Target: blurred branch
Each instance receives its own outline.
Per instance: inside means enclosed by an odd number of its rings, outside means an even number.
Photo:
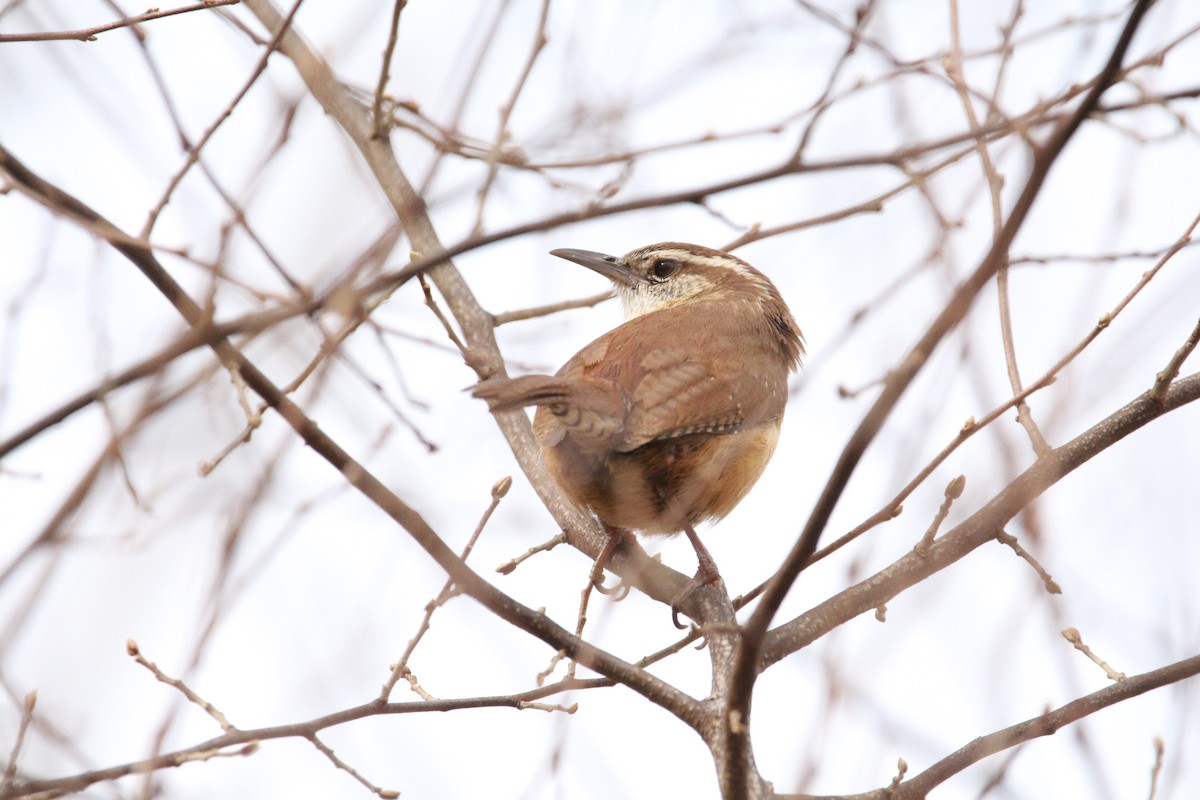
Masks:
[[[1166,394],[1171,384],[1177,377],[1183,363],[1200,343],[1200,322],[1199,320],[1186,340],[1175,352],[1164,369],[1157,373],[1151,391],[1151,395],[1157,402],[1161,403],[1165,401]]]
[[[1007,252],[996,273],[996,282],[1001,339],[1010,386],[1014,395],[1021,394],[1022,387],[1013,334],[1008,275]],[[947,74],[957,90],[970,131],[979,131],[981,126],[972,104],[971,95],[963,70],[958,7],[957,0],[950,0],[950,17],[951,49],[945,61]],[[976,136],[975,145],[988,191],[992,216],[993,238],[1002,234],[1003,214],[1001,191],[1004,181],[991,157],[986,140],[983,136]],[[1040,454],[1050,448],[1033,418],[1028,403],[1022,400],[1016,404],[1018,421],[1026,430],[1035,453]],[[994,95],[989,103],[993,109],[998,108],[999,98]],[[1011,36],[1012,24],[1005,27],[1005,36]],[[1007,64],[1007,50],[1003,64]]]
[[[448,250],[442,245],[430,219],[423,199],[415,190],[396,159],[389,141],[373,136],[368,110],[334,77],[327,64],[293,31],[287,30],[280,41],[280,51],[291,59],[312,94],[352,141],[388,199],[411,242],[415,260],[404,270],[377,278],[361,290],[366,294],[390,291],[419,272],[428,272],[459,326],[466,345],[465,360],[481,380],[504,373],[503,360],[495,339],[493,318],[481,306],[449,258],[484,243],[488,237],[474,239]],[[527,414],[520,410],[494,415],[523,472],[572,545],[595,558],[607,540],[595,519],[580,512],[564,499],[543,465]],[[666,604],[679,595],[688,578],[676,571],[633,552],[623,552],[611,561],[612,568],[648,595]],[[682,610],[697,619],[719,618],[722,613],[715,590],[693,592]],[[245,4],[269,30],[277,30],[283,19],[270,0],[246,0]]]
[[[182,680],[166,674],[153,662],[148,660],[140,651],[139,647],[135,640],[129,639],[126,644],[127,653],[139,664],[152,673],[156,680],[172,687],[182,694],[187,701],[198,707],[215,720],[224,732],[228,733],[236,730],[223,713],[209,702],[201,697]]]
[[[248,93],[265,71],[271,56],[274,52],[282,35],[290,26],[303,1],[296,0],[283,24],[266,45],[255,66],[241,88],[218,116],[203,133],[198,141],[188,149],[187,157],[184,164],[172,177],[160,200],[151,211],[140,233],[140,238],[148,240],[159,216],[170,200],[174,192],[192,166],[199,161],[201,151]],[[293,289],[300,288],[293,283]]]
[[[899,400],[942,339],[966,316],[977,293],[1006,262],[1009,247],[1030,211],[1054,163],[1082,122],[1096,110],[1101,96],[1117,78],[1131,40],[1152,0],[1137,0],[1107,62],[1073,113],[1058,123],[1043,146],[1036,148],[1029,176],[1008,217],[978,269],[960,285],[943,310],[886,381],[881,394],[852,435],[837,462],[799,538],[768,585],[756,609],[743,627],[726,712],[729,726],[736,718],[742,727],[749,724],[751,697],[769,624],[809,558],[815,551],[820,535],[857,464]],[[746,772],[750,754],[749,736],[732,730],[726,760],[720,768],[722,790],[730,800],[749,799],[753,777]]]
[[[448,579],[436,596],[425,605],[425,612],[416,632],[410,640],[400,658],[393,667],[391,673],[381,689],[379,700],[388,700],[394,687],[400,678],[410,674],[409,661],[416,648],[429,629],[432,616],[436,611],[458,593],[452,580]],[[490,502],[473,533],[458,556],[465,562],[469,556],[484,528],[501,501],[512,486],[512,477],[506,477],[495,483],[492,489]]]
[[[222,338],[242,329],[242,322],[231,326],[205,325],[190,329],[179,338],[160,350],[112,376],[91,389],[85,391],[0,441],[0,460],[37,436],[59,424],[71,416],[119,389],[144,378],[159,374],[161,370],[181,356],[197,348],[205,346],[218,338]],[[260,330],[269,327],[271,323],[264,317],[258,324]]]
[[[842,591],[768,633],[757,670],[764,670],[788,655],[801,649],[844,622],[879,606],[998,536],[1009,521],[1027,505],[1068,474],[1130,434],[1163,415],[1200,399],[1200,372],[1172,383],[1161,404],[1147,391],[1067,443],[1044,454],[980,509],[934,542],[926,553],[911,552],[879,572]]]
[[[1061,372],[1070,364],[1102,333],[1110,327],[1112,323],[1174,256],[1191,244],[1195,230],[1200,224],[1200,215],[1196,215],[1177,240],[1162,253],[1152,268],[1142,273],[1136,283],[1113,308],[1104,314],[1082,339],[1036,380],[979,419],[971,418],[966,421],[953,439],[924,467],[912,478],[890,502],[850,531],[814,553],[805,565],[806,567],[826,557],[874,527],[897,516],[904,500],[965,441],[1033,394],[1053,384]],[[1178,352],[1188,353],[1188,343]]]
[[[549,315],[569,310],[592,307],[613,297],[613,292],[611,290],[588,297],[560,302],[537,307],[507,312],[498,313],[494,315],[494,323],[497,327],[511,322],[522,321]]]
[[[692,725],[698,709],[695,700],[665,682],[572,635],[541,612],[528,608],[484,580],[458,557],[424,519],[337,444],[237,348],[226,339],[218,339],[210,344],[221,363],[239,376],[302,437],[306,444],[342,474],[347,481],[400,525],[441,566],[462,590],[502,619],[546,642],[556,650],[563,650],[580,663],[625,684]],[[207,325],[206,314],[155,258],[151,250],[127,236],[88,206],[32,173],[6,149],[0,146],[0,167],[16,186],[52,211],[76,221],[104,237],[117,251],[130,260],[191,325]]]
[[[16,775],[18,759],[25,741],[28,730],[33,718],[33,713],[36,706],[37,694],[35,690],[25,696],[22,706],[21,714],[16,737],[3,773],[3,778],[0,782],[0,796],[8,791],[12,785]]]
[[[105,468],[117,459],[122,445],[159,413],[168,408],[200,382],[203,376],[197,375],[168,391],[160,391],[152,385],[130,421],[121,429],[113,432],[89,465],[80,476],[39,531],[0,572],[0,588],[9,581],[32,556],[44,547],[65,543],[71,536],[68,522],[80,509],[103,474]],[[17,615],[17,621],[0,635],[0,653],[4,650],[21,626],[31,621],[32,617]]]
[[[374,94],[372,110],[372,117],[375,136],[382,136],[386,133],[387,127],[384,120],[384,97],[390,77],[391,64],[396,46],[398,42],[398,31],[401,15],[407,4],[407,0],[394,0],[393,9],[388,38],[381,61],[380,74]]]
[[[537,24],[538,30],[523,67],[506,102],[500,108],[495,136],[486,158],[487,173],[476,194],[476,216],[472,231],[473,236],[482,233],[484,225],[484,213],[488,197],[499,173],[499,163],[498,158],[510,137],[509,124],[512,113],[539,56],[543,51],[548,40],[547,28],[550,0],[542,0]]]
[[[1029,129],[1062,124],[1072,118],[1075,112],[1053,110],[1069,102],[1093,84],[1074,85],[1061,95],[1042,102],[1019,117],[985,123],[980,131],[954,134],[886,152],[795,163],[789,160],[777,165],[687,189],[682,189],[605,205],[594,203],[585,207],[551,215],[465,239],[438,252],[422,252],[403,268],[382,274],[361,289],[365,293],[383,292],[402,284],[418,273],[430,270],[456,256],[477,250],[491,244],[588,220],[666,206],[702,204],[713,196],[795,175],[841,171],[872,166],[901,168],[911,162],[948,148],[972,143],[980,133],[991,139]],[[1101,115],[1159,105],[1200,96],[1199,86],[1130,101],[1095,106],[1094,113]],[[805,227],[803,222],[784,228],[788,231]],[[861,210],[867,213],[876,209],[869,202]]]
[[[1062,728],[1085,718],[1100,710],[1159,688],[1170,685],[1200,674],[1200,654],[1146,673],[1134,676],[1079,698],[1044,714],[977,738],[922,772],[892,787],[851,795],[779,794],[777,800],[919,800],[926,797],[929,792],[963,770],[987,757],[1040,737],[1052,735]]]
[[[247,755],[257,749],[261,742],[277,739],[298,738],[309,739],[322,730],[369,717],[403,714],[440,712],[484,708],[505,708],[522,709],[525,705],[563,692],[611,686],[612,682],[606,679],[565,680],[515,694],[412,702],[390,703],[375,699],[367,703],[299,723],[243,730],[237,729],[195,745],[151,758],[90,771],[62,778],[39,780],[16,780],[0,794],[0,800],[41,795],[55,796],[80,791],[98,783],[178,766],[190,762],[223,755]]]
[[[143,14],[87,28],[68,31],[16,34],[0,34],[0,44],[18,42],[35,42],[73,40],[88,42],[95,41],[98,35],[109,31],[138,25],[145,22],[181,14],[238,4],[242,0],[204,0],[195,4],[166,10],[152,9]]]

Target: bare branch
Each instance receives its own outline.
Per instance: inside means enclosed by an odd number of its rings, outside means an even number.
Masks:
[[[78,30],[19,34],[0,34],[0,43],[57,41],[68,40],[75,40],[87,42],[95,41],[98,35],[109,31],[138,25],[145,22],[181,14],[238,4],[242,0],[205,0],[194,4],[166,10],[151,9],[143,14]]]
[[[1151,392],[1152,396],[1158,403],[1162,401],[1173,380],[1177,377],[1183,363],[1200,343],[1200,321],[1198,321],[1189,336],[1173,355],[1164,369],[1157,373]]]
[[[1074,112],[1056,125],[1045,144],[1036,150],[1028,179],[986,257],[972,275],[961,284],[946,307],[889,378],[881,394],[847,444],[792,551],[769,584],[746,626],[739,644],[731,692],[728,699],[727,715],[739,714],[743,720],[749,719],[752,689],[769,623],[817,545],[820,535],[859,460],[908,386],[946,334],[965,317],[977,292],[1006,263],[1009,247],[1028,215],[1054,163],[1074,133],[1097,106],[1101,96],[1117,78],[1128,47],[1151,1],[1137,0],[1107,62]],[[748,736],[732,736],[727,770],[721,780],[723,792],[733,800],[749,798],[751,776],[745,773],[749,750]]]
[[[1053,734],[1064,727],[1083,719],[1103,709],[1161,687],[1177,683],[1200,673],[1200,654],[1149,672],[1134,676],[1077,699],[1049,712],[975,739],[966,745],[899,785],[860,794],[830,796],[783,794],[777,796],[779,800],[915,800],[926,797],[931,790],[968,767],[990,756],[1012,748],[1021,743]]]
[[[223,338],[212,343],[213,352],[228,369],[238,372],[250,387],[285,420],[312,450],[334,466],[354,487],[402,526],[465,592],[507,622],[564,651],[589,668],[617,679],[661,705],[689,724],[695,724],[697,712],[696,701],[661,680],[570,634],[542,613],[526,607],[482,579],[455,554],[425,520],[335,442],[235,346]],[[91,229],[104,234],[111,245],[134,264],[190,324],[207,325],[206,314],[160,264],[149,249],[131,243],[131,239],[89,207],[34,174],[4,148],[0,146],[0,167],[29,194],[54,212],[85,223]]]
[[[1146,392],[1072,440],[1041,457],[980,509],[934,542],[926,557],[911,552],[878,573],[846,589],[770,632],[758,668],[765,669],[785,656],[802,648],[843,622],[875,608],[993,539],[1014,516],[1063,477],[1130,434],[1164,414],[1200,399],[1200,372],[1173,383],[1162,406]]]
[[[303,0],[296,0],[284,23],[267,44],[255,67],[242,87],[213,123],[206,129],[199,140],[190,148],[184,164],[171,179],[162,197],[150,213],[139,237],[148,240],[158,218],[178,186],[192,166],[198,162],[201,151],[246,95],[265,71],[270,57],[275,50],[282,35],[288,29]],[[219,3],[203,3],[204,6],[241,2],[239,0],[223,0]]]
[[[1082,653],[1095,664],[1102,669],[1110,680],[1117,682],[1123,681],[1127,679],[1126,675],[1113,669],[1106,661],[1098,656],[1083,642],[1082,637],[1078,629],[1073,627],[1065,629],[1060,633],[1077,650]]]
[[[546,316],[564,311],[592,307],[613,297],[612,290],[588,297],[565,301],[532,308],[495,314],[494,323],[497,327],[504,324]]]
[[[372,116],[375,135],[382,136],[386,130],[384,107],[384,98],[390,76],[391,64],[398,41],[398,31],[401,14],[407,4],[407,0],[394,0],[392,16],[387,43],[381,61],[380,73],[374,95],[372,110]]]
[[[510,695],[450,699],[427,702],[386,703],[376,698],[370,702],[303,722],[255,729],[238,729],[190,747],[142,760],[55,779],[17,781],[5,792],[0,792],[0,800],[27,797],[44,793],[64,793],[79,792],[94,784],[222,756],[251,755],[265,741],[290,738],[309,738],[326,729],[369,717],[399,714],[443,712],[472,708],[506,708],[521,709],[525,705],[563,692],[611,686],[611,682],[605,679],[565,680],[546,686]]]
[[[416,633],[411,639],[401,657],[393,667],[391,674],[381,690],[379,698],[384,701],[388,700],[395,685],[401,677],[409,678],[412,674],[408,666],[411,656],[429,628],[433,613],[455,595],[453,581],[448,579],[436,597],[426,604],[425,613]],[[512,478],[505,476],[492,487],[491,499],[478,524],[459,556],[465,562],[469,556],[484,528],[502,499],[512,486]],[[415,692],[418,688],[414,680],[410,680]]]
[[[0,796],[11,790],[16,775],[18,759],[23,746],[28,729],[32,720],[38,694],[34,691],[27,694],[23,704],[16,737],[4,770],[3,779],[0,783]]]
[[[178,691],[191,703],[198,707],[215,720],[227,734],[237,730],[220,710],[194,692],[184,681],[167,675],[154,663],[146,659],[141,652],[135,640],[131,639],[126,642],[126,649],[129,655],[139,664],[151,672],[157,680],[170,686]]]

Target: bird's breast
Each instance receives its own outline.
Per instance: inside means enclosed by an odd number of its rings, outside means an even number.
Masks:
[[[684,521],[694,525],[707,519],[719,519],[728,514],[756,483],[775,450],[780,430],[780,417],[748,428],[722,434],[702,433],[655,441],[629,452],[594,453],[582,449],[567,436],[542,451],[550,473],[575,505],[594,512],[604,524],[654,535],[671,535],[682,531]]]

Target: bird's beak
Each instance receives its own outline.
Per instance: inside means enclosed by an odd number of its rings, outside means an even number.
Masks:
[[[550,251],[552,255],[568,260],[591,269],[608,278],[615,283],[633,286],[640,282],[639,277],[619,257],[591,251],[575,249],[557,249]]]

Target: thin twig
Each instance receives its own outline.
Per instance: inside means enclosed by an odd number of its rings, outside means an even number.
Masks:
[[[988,190],[992,215],[993,238],[1000,237],[1003,226],[1003,214],[1001,200],[1001,188],[1004,182],[991,157],[982,129],[971,99],[971,94],[963,72],[957,0],[949,0],[950,18],[951,50],[945,61],[947,74],[958,93],[970,131],[977,132],[975,146]],[[1014,395],[1020,394],[1022,386],[1015,350],[1010,303],[1007,254],[996,272],[997,292],[1001,337],[1010,386]],[[1027,403],[1023,400],[1016,404],[1018,422],[1026,429],[1035,453],[1039,455],[1048,450],[1049,446],[1033,418]],[[997,98],[993,97],[992,108],[996,107]]]
[[[221,711],[197,694],[183,681],[165,674],[156,664],[146,659],[141,653],[137,643],[133,639],[129,639],[126,644],[127,653],[139,664],[151,672],[157,680],[170,686],[180,692],[188,701],[197,706],[216,721],[226,733],[237,732],[237,728],[231,724]]]
[[[499,708],[520,709],[524,705],[564,692],[609,687],[613,682],[605,678],[580,680],[563,680],[551,685],[513,694],[446,699],[433,702],[417,701],[387,704],[377,698],[367,703],[301,722],[253,729],[238,729],[189,747],[138,761],[130,762],[60,778],[38,780],[16,781],[7,797],[17,798],[46,793],[53,796],[80,791],[98,783],[218,757],[248,755],[256,751],[262,742],[276,739],[307,738],[324,730],[358,720],[378,716],[423,713],[440,713],[462,709]]]
[[[831,796],[780,794],[776,800],[918,800],[925,797],[936,787],[987,757],[1040,737],[1050,735],[1099,711],[1158,688],[1176,683],[1200,674],[1200,654],[1127,679],[1086,695],[1038,716],[977,738],[901,784],[860,794]]]
[[[1062,594],[1062,589],[1043,566],[1039,563],[1035,557],[1024,548],[1016,537],[1004,531],[999,531],[996,536],[997,541],[1009,547],[1019,557],[1032,567],[1041,580],[1047,592],[1051,594]]]
[[[1130,42],[1152,0],[1137,0],[1106,63],[1073,113],[1058,123],[1044,144],[1036,150],[1027,181],[992,247],[972,275],[960,285],[944,309],[890,377],[883,391],[847,443],[802,531],[744,627],[745,633],[739,640],[725,716],[730,720],[736,713],[745,724],[749,719],[752,690],[760,665],[767,628],[802,569],[816,549],[819,537],[869,443],[873,440],[904,393],[945,335],[965,317],[977,293],[1006,260],[1009,246],[1024,223],[1057,158],[1085,119],[1097,108],[1100,97],[1118,77]],[[749,736],[733,735],[729,737],[726,769],[722,777],[722,790],[730,800],[747,800],[754,776],[747,772],[751,757]]]
[[[611,290],[588,297],[549,304],[531,308],[499,313],[494,315],[494,325],[498,327],[504,324],[546,316],[564,311],[592,307],[615,296]]]
[[[1155,757],[1151,772],[1150,791],[1149,789],[1148,800],[1155,800],[1163,766],[1165,749],[1163,741],[1160,737],[1155,737],[1153,741]]]
[[[386,89],[390,78],[391,63],[398,40],[398,30],[401,14],[407,4],[407,0],[394,0],[392,17],[389,29],[389,37],[382,57],[379,77],[374,94],[372,109],[372,116],[375,136],[383,136],[388,128],[384,112],[384,101]]]
[[[87,28],[67,31],[9,34],[0,34],[0,43],[31,42],[74,40],[87,42],[95,41],[98,35],[109,31],[138,25],[145,22],[181,14],[238,4],[242,0],[205,0],[194,4],[167,10],[151,9],[143,14]]]
[[[567,541],[567,537],[565,533],[561,533],[542,543],[534,546],[520,555],[496,567],[496,572],[506,575],[511,573],[522,563],[526,560],[535,555],[542,552],[547,552]]]
[[[510,136],[508,128],[512,113],[538,58],[548,41],[547,28],[550,0],[542,0],[538,23],[538,29],[531,49],[509,97],[500,109],[496,132],[488,157],[488,171],[477,192],[475,221],[471,235],[479,235],[482,231],[485,224],[483,219],[486,202],[498,174],[499,164],[497,157]]]
[[[934,541],[937,531],[947,516],[954,501],[961,497],[966,481],[965,476],[960,475],[951,480],[944,491],[944,499],[928,529],[916,547],[916,553],[923,555],[927,555]]]
[[[419,282],[423,292],[426,306],[430,309],[441,324],[450,340],[469,363],[469,351],[454,329],[449,320],[441,310],[434,298],[428,281],[423,273],[419,276]]]
[[[32,720],[37,698],[37,691],[31,691],[26,695],[23,703],[16,737],[3,773],[3,779],[0,783],[0,795],[6,794],[11,788],[16,775],[18,759],[24,744],[27,733]]]
[[[431,619],[435,611],[457,594],[452,578],[447,580],[440,591],[425,607],[425,613],[416,633],[410,640],[402,656],[392,668],[392,672],[382,688],[379,697],[383,702],[389,698],[395,685],[401,677],[408,679],[411,675],[408,665],[414,651],[430,627]],[[494,483],[491,492],[491,499],[480,520],[459,556],[462,561],[466,561],[502,498],[507,494],[512,485],[512,478],[507,476]],[[420,694],[413,675],[410,684]],[[425,695],[423,699],[432,699]]]
[[[1090,660],[1104,671],[1107,677],[1114,682],[1120,682],[1128,679],[1125,674],[1115,670],[1103,659],[1096,654],[1083,642],[1080,632],[1074,626],[1061,631],[1062,637],[1072,644],[1074,648],[1082,653]]]
[[[199,160],[201,151],[246,95],[265,71],[271,56],[277,47],[281,38],[288,29],[303,0],[297,0],[283,22],[267,44],[250,75],[241,88],[195,144],[189,150],[184,164],[173,176],[159,201],[151,211],[139,236],[148,240],[158,218],[178,186],[192,166]],[[240,2],[240,0],[222,0],[218,3],[204,3],[203,6]]]
[[[1152,396],[1156,401],[1161,403],[1172,382],[1178,377],[1182,364],[1200,343],[1200,320],[1184,342],[1176,351],[1163,369],[1156,374],[1151,392]]]
[[[347,773],[369,791],[384,800],[395,800],[401,796],[399,791],[387,789],[383,789],[369,781],[359,772],[335,754],[332,748],[325,744],[315,732],[305,738],[338,769]]]

